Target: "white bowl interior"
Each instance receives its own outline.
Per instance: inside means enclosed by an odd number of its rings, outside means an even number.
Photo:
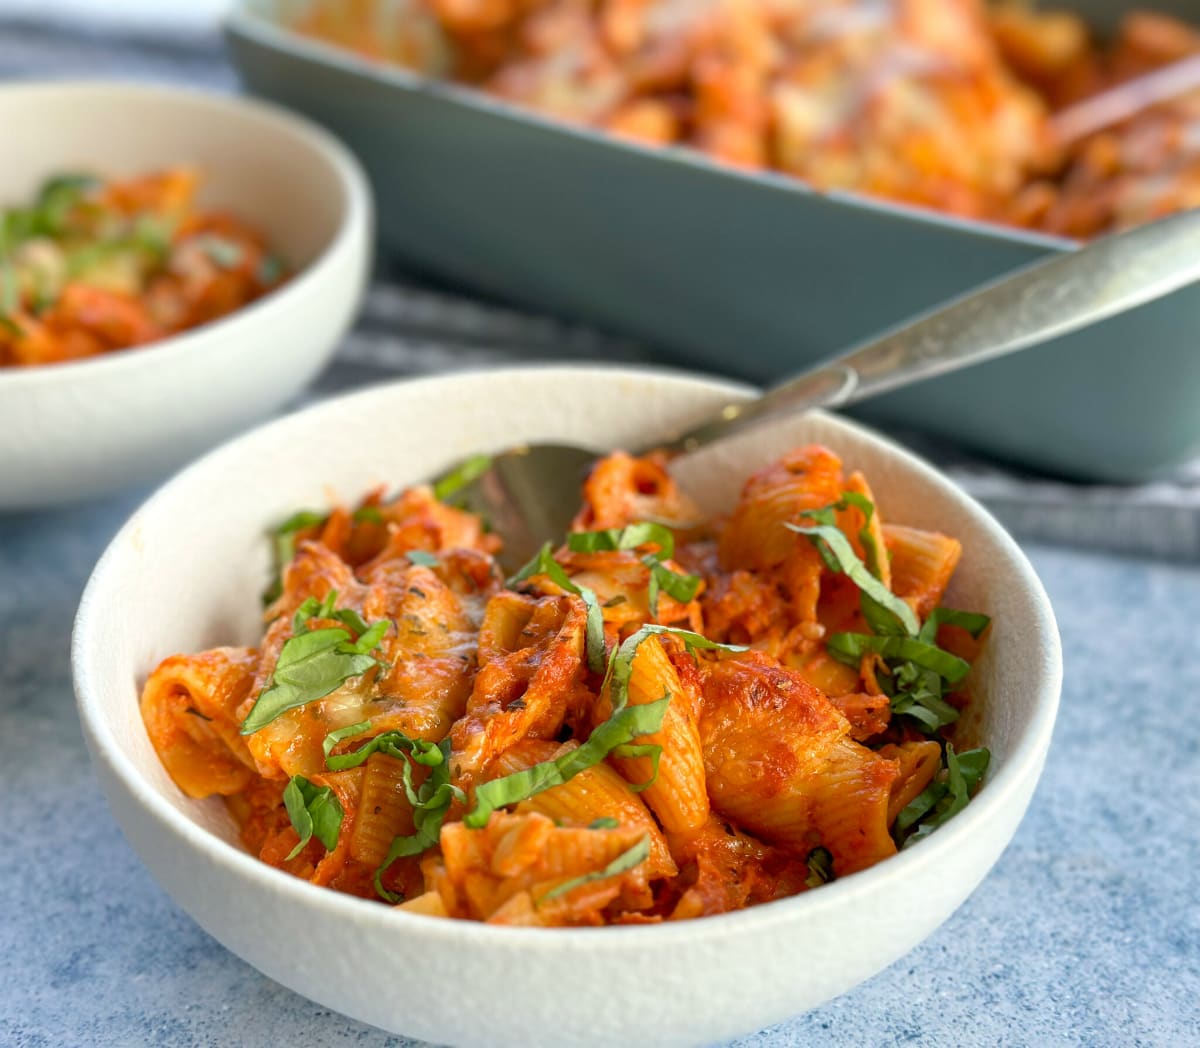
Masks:
[[[221,803],[189,801],[168,781],[147,739],[136,704],[145,675],[167,654],[255,640],[268,561],[264,530],[296,509],[352,499],[379,483],[395,488],[420,480],[468,454],[525,441],[568,440],[597,449],[639,445],[747,394],[741,387],[658,372],[547,368],[468,374],[384,387],[332,401],[266,426],[214,452],[175,478],[137,512],[115,538],[85,591],[75,632],[74,670],[83,724],[110,804],[134,846],[164,885],[215,936],[278,980],[339,1010],[396,1031],[453,1043],[527,1043],[553,1036],[561,1043],[598,1043],[637,1033],[645,1007],[657,1014],[655,1042],[678,1043],[732,1036],[786,1017],[846,990],[907,951],[949,915],[988,870],[1016,828],[1040,771],[1056,710],[1060,671],[1057,633],[1045,594],[1021,552],[984,511],[923,464],[862,428],[823,414],[779,422],[698,455],[680,472],[688,487],[709,509],[729,508],[748,473],[788,448],[813,439],[828,444],[869,478],[885,519],[937,528],[962,539],[966,550],[948,602],[993,615],[995,627],[973,677],[976,719],[966,731],[992,748],[993,762],[986,785],[967,811],[921,846],[810,895],[727,916],[660,927],[537,932],[417,918],[302,884],[242,853]],[[312,942],[336,948],[345,935],[386,969],[373,987],[369,964],[343,976],[323,969]],[[435,977],[397,987],[385,973],[404,953],[456,973],[444,993]],[[457,987],[479,987],[474,1009],[455,1007]]]

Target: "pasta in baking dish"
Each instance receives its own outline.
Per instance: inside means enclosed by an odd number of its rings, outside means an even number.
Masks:
[[[592,127],[649,146],[683,146],[725,164],[797,177],[820,191],[850,190],[945,212],[1073,237],[1089,237],[1151,220],[1200,202],[1199,91],[1191,91],[1075,141],[1059,141],[1053,117],[1067,107],[1192,54],[1200,54],[1200,27],[1152,10],[1131,10],[1105,40],[1078,13],[1022,0],[312,0],[295,8],[294,29],[368,57],[462,83],[561,121]]]
[[[224,796],[248,850],[296,877],[421,914],[532,926],[634,924],[712,915],[793,895],[866,868],[931,834],[966,805],[988,767],[987,749],[955,750],[952,731],[968,699],[963,683],[989,624],[987,616],[946,609],[941,602],[962,550],[953,537],[885,521],[864,478],[824,447],[808,445],[754,473],[729,517],[705,522],[656,456],[608,455],[590,473],[572,531],[556,551],[549,545],[507,581],[494,561],[498,543],[479,518],[454,505],[453,484],[411,487],[389,502],[375,491],[356,509],[298,513],[273,532],[278,575],[266,594],[265,631],[260,644],[169,657],[148,677],[140,704],[148,734],[172,780],[190,797]]]

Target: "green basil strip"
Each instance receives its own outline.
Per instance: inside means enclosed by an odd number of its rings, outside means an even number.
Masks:
[[[960,611],[939,606],[931,612],[917,638],[926,643],[936,643],[938,628],[943,624],[956,626],[965,629],[973,638],[978,638],[991,622],[990,617],[984,614]]]
[[[841,498],[836,502],[816,510],[806,511],[800,515],[812,519],[822,526],[836,527],[836,514],[853,505],[864,513],[864,525],[857,533],[866,554],[866,565],[872,574],[877,578],[881,577],[881,563],[886,551],[880,550],[870,529],[870,524],[874,516],[875,506],[865,495],[855,492],[844,492]],[[831,568],[837,570],[831,563]]]
[[[589,588],[575,584],[565,570],[554,558],[551,544],[547,542],[533,558],[505,583],[510,588],[514,588],[520,583],[536,575],[545,574],[558,586],[565,591],[578,596],[584,601],[587,611],[585,638],[585,647],[588,666],[593,672],[603,673],[605,669],[606,648],[602,610],[595,593]]]
[[[285,712],[330,694],[348,680],[381,665],[381,661],[369,653],[379,645],[390,624],[385,619],[374,623],[355,642],[348,629],[337,626],[308,631],[306,623],[307,618],[343,615],[328,608],[337,592],[332,590],[319,607],[313,598],[306,600],[296,614],[294,634],[282,646],[270,681],[261,693],[241,726],[240,734],[247,735],[259,730]],[[344,617],[365,625],[356,612]]]
[[[601,817],[594,820],[589,824],[588,828],[593,830],[610,829],[618,828],[620,824],[617,819],[609,816]]]
[[[848,539],[839,528],[832,525],[818,525],[810,528],[785,522],[785,528],[810,538],[830,569],[846,574],[857,586],[865,598],[875,602],[870,612],[881,626],[885,623],[884,613],[893,617],[903,632],[915,637],[920,629],[920,624],[913,610],[906,602],[892,594],[858,557]],[[868,607],[864,600],[864,615],[868,614]],[[898,631],[894,628],[886,631],[893,634]]]
[[[527,799],[566,782],[577,774],[600,763],[610,752],[640,736],[651,734],[660,728],[671,698],[667,697],[656,702],[635,706],[628,706],[614,712],[610,718],[595,728],[587,740],[577,748],[554,759],[479,785],[475,790],[473,807],[463,818],[464,824],[473,829],[485,827],[492,812]]]
[[[292,825],[300,837],[299,842],[287,856],[285,861],[295,858],[315,835],[328,852],[336,847],[344,813],[339,801],[330,787],[317,787],[303,776],[297,775],[292,777],[284,791],[283,798],[286,810]]]
[[[269,605],[279,598],[282,592],[282,575],[284,568],[293,560],[295,553],[295,533],[310,527],[321,525],[326,521],[328,515],[309,510],[300,510],[271,531],[274,576],[270,585],[262,596],[263,603]]]
[[[567,537],[568,550],[587,553],[635,549],[643,545],[654,544],[659,545],[659,556],[663,559],[671,559],[674,554],[674,533],[661,523],[643,521],[629,525],[624,528],[572,533]]]
[[[380,508],[375,505],[365,505],[360,507],[353,512],[352,517],[352,522],[357,523],[367,523],[383,524],[385,519]]]
[[[903,846],[908,846],[933,832],[966,807],[973,792],[981,780],[990,762],[990,752],[984,747],[957,754],[952,744],[947,743],[945,751],[945,776],[936,780],[902,810],[896,821],[896,829],[901,833],[918,823],[917,828],[904,839]]]
[[[659,547],[659,552],[647,554],[640,559],[650,572],[648,587],[648,603],[651,614],[657,616],[659,590],[666,592],[675,600],[683,604],[693,599],[700,585],[700,580],[697,576],[675,572],[661,562],[673,558],[675,545],[673,532],[661,523],[643,521],[622,528],[573,533],[567,539],[568,549],[574,552],[588,553],[635,549],[643,545],[654,544]]]
[[[810,888],[816,888],[835,879],[832,854],[826,847],[816,847],[807,854],[806,863],[809,871],[806,880],[806,885]]]
[[[484,474],[492,465],[493,457],[485,454],[477,454],[470,457],[454,470],[437,481],[432,488],[435,499],[444,502]]]
[[[337,744],[345,739],[364,733],[371,728],[371,720],[362,721],[328,733],[323,741],[323,751],[329,768],[328,759],[332,750]]]
[[[585,884],[610,878],[626,872],[648,859],[650,848],[649,835],[644,835],[640,840],[620,855],[601,870],[573,878],[548,891],[539,898],[539,903],[557,898]]]
[[[426,551],[413,549],[405,553],[406,557],[411,564],[430,568],[435,568],[440,566],[441,562],[436,556]]]
[[[401,898],[383,887],[382,876],[391,865],[400,858],[419,855],[438,843],[445,815],[455,801],[466,802],[465,793],[450,782],[449,757],[452,742],[448,737],[438,744],[411,739],[399,732],[389,732],[376,738],[383,739],[390,737],[396,744],[395,752],[383,745],[378,748],[404,761],[402,778],[407,798],[413,809],[414,833],[394,838],[384,859],[374,873],[374,885],[378,894],[389,902],[398,902]],[[431,767],[429,775],[419,788],[413,788],[412,761]],[[368,749],[369,745],[356,752],[354,756]]]
[[[657,744],[624,744],[614,748],[612,756],[624,758],[648,758],[652,761],[651,775],[645,782],[634,784],[627,784],[629,789],[636,793],[644,791],[654,784],[658,780],[660,762],[662,754],[662,746]]]
[[[893,677],[897,691],[889,697],[893,713],[907,715],[918,721],[927,733],[933,733],[958,719],[960,713],[942,697],[942,679],[938,673],[918,666],[911,662],[903,662],[894,668]]]
[[[444,752],[440,744],[412,738],[398,730],[384,732],[374,737],[355,750],[346,753],[330,756],[332,749],[342,739],[361,732],[350,729],[361,729],[371,722],[363,722],[363,725],[353,725],[328,734],[323,743],[326,755],[326,767],[332,770],[344,770],[360,766],[373,754],[378,752],[406,761],[410,759],[420,764],[431,767],[440,766],[444,760]]]
[[[969,672],[970,666],[966,661],[933,645],[913,638],[893,635],[883,636],[854,633],[835,633],[829,638],[828,649],[834,657],[850,665],[857,665],[865,653],[872,652],[887,658],[899,658],[935,672],[952,684],[958,684]]]
[[[668,634],[680,638],[689,652],[697,650],[714,650],[734,653],[747,651],[747,646],[724,644],[712,641],[700,634],[680,628],[653,624],[649,624],[642,627],[614,649],[608,663],[604,684],[610,686],[610,697],[614,711],[619,710],[625,706],[628,700],[628,686],[632,671],[634,657],[640,644],[651,636]]]

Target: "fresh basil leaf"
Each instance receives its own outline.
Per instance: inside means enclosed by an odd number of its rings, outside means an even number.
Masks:
[[[554,759],[482,784],[476,788],[473,807],[462,820],[469,828],[484,827],[493,811],[519,802],[567,781],[578,773],[599,763],[619,747],[629,745],[635,738],[659,731],[670,700],[670,695],[654,702],[635,706],[628,706],[628,685],[636,649],[651,635],[670,634],[681,638],[689,651],[700,649],[738,652],[748,650],[742,646],[719,644],[691,631],[651,624],[643,627],[615,649],[609,659],[604,684],[609,687],[613,711],[609,718],[594,729],[586,741],[576,749]],[[653,756],[639,749],[635,756]]]
[[[615,829],[619,827],[619,821],[612,817],[607,816],[594,819],[587,828],[594,830],[609,829]]]
[[[492,466],[493,456],[485,454],[477,454],[468,458],[452,471],[439,479],[433,486],[434,497],[439,501],[445,502],[484,474]]]
[[[864,615],[870,614],[875,620],[872,627],[882,626],[888,615],[895,619],[895,624],[886,633],[904,633],[915,637],[919,631],[920,624],[913,610],[906,602],[892,594],[858,557],[850,542],[840,529],[833,525],[821,524],[809,527],[786,523],[783,527],[810,538],[830,570],[845,574],[854,582],[864,597],[875,603],[869,606],[864,605]],[[803,515],[812,517],[814,513],[831,512],[831,507],[826,507],[824,511],[813,511]]]
[[[816,888],[835,880],[832,853],[825,847],[816,847],[807,854],[806,863],[809,871],[806,880],[806,885],[810,888]]]
[[[292,825],[300,837],[299,842],[287,856],[286,861],[295,858],[315,835],[328,852],[335,849],[344,815],[341,805],[331,787],[318,787],[301,775],[291,777],[283,795],[285,807]]]
[[[662,754],[662,746],[657,744],[624,744],[614,748],[611,755],[615,757],[632,758],[648,758],[652,761],[651,775],[645,782],[634,784],[627,784],[629,789],[636,793],[644,791],[653,785],[658,780],[660,762]],[[664,698],[670,700],[669,692]]]
[[[407,552],[405,555],[412,565],[434,568],[439,567],[441,562],[436,556],[426,551],[414,549]]]
[[[651,734],[660,728],[670,699],[666,698],[649,704],[624,707],[594,729],[587,740],[577,748],[556,758],[481,784],[475,789],[473,806],[463,819],[464,824],[473,829],[485,827],[493,811],[517,803],[568,781],[580,772],[599,764],[610,752],[640,736]]]
[[[674,536],[671,530],[660,523],[643,521],[622,528],[573,533],[568,536],[568,549],[574,552],[591,553],[635,549],[643,545],[654,544],[659,547],[659,552],[647,554],[640,559],[650,572],[648,584],[648,603],[651,614],[657,618],[659,592],[664,591],[683,604],[694,598],[701,582],[697,576],[675,572],[661,562],[674,556]]]
[[[554,558],[551,544],[547,542],[534,557],[505,583],[510,588],[514,588],[520,583],[536,575],[545,574],[560,588],[583,599],[586,609],[585,649],[588,666],[593,672],[603,673],[605,669],[606,646],[602,611],[594,591],[588,587],[576,585],[563,568]]]
[[[991,620],[989,616],[979,613],[965,612],[939,606],[931,612],[918,635],[918,639],[926,643],[936,643],[938,628],[943,624],[956,626],[965,629],[973,638],[978,638],[988,626]]]
[[[674,554],[674,533],[661,523],[644,521],[628,525],[624,528],[572,533],[568,537],[568,550],[587,553],[635,549],[643,545],[654,544],[659,547],[659,556],[663,559],[671,559]]]
[[[746,646],[723,644],[712,641],[700,634],[679,628],[653,624],[649,624],[642,627],[614,649],[608,663],[604,684],[610,688],[610,698],[614,711],[622,709],[628,701],[628,685],[632,672],[633,659],[639,646],[650,636],[667,634],[678,637],[690,653],[696,650],[713,650],[734,653],[748,651]]]
[[[619,875],[635,867],[645,861],[650,854],[649,835],[644,835],[639,841],[620,855],[601,870],[576,877],[566,881],[542,895],[538,902],[545,902],[561,896],[585,884]]]
[[[687,603],[694,598],[699,588],[701,580],[698,576],[676,572],[664,565],[651,553],[642,558],[643,563],[651,570],[651,583],[680,603]],[[657,600],[649,602],[651,613],[657,616]]]
[[[161,265],[166,262],[170,252],[173,232],[173,224],[162,217],[148,214],[144,214],[139,216],[134,224],[129,240],[130,245],[150,256],[156,264]]]
[[[43,206],[57,198],[68,194],[75,198],[100,189],[103,185],[102,180],[94,174],[82,172],[65,172],[47,178],[38,189],[37,204]]]
[[[334,770],[332,766],[328,764],[328,759],[333,749],[337,744],[345,739],[362,734],[369,730],[371,726],[371,720],[362,721],[328,733],[323,741],[323,749],[324,755],[327,760],[327,766]]]
[[[937,672],[923,668],[911,662],[902,662],[893,671],[894,693],[890,697],[891,710],[898,715],[907,715],[916,720],[927,734],[931,734],[956,721],[960,712],[942,698],[942,678]]]
[[[979,784],[990,762],[990,752],[984,747],[957,754],[952,744],[946,743],[944,769],[935,780],[900,812],[896,819],[895,832],[902,837],[902,846],[906,847],[930,834],[967,806],[973,792]],[[904,832],[915,826],[911,832]]]
[[[352,515],[352,521],[355,523],[361,523],[368,522],[378,524],[384,524],[384,517],[379,507],[375,505],[365,505],[356,509]]]
[[[278,599],[282,592],[282,572],[295,556],[295,533],[308,528],[321,525],[327,520],[327,515],[310,510],[300,510],[272,530],[271,534],[273,558],[273,580],[262,596],[264,605],[270,605]]]
[[[880,550],[870,529],[870,524],[875,512],[875,506],[866,496],[856,492],[844,492],[841,498],[836,502],[821,508],[804,512],[800,515],[814,520],[817,524],[828,527],[837,527],[836,515],[853,505],[864,513],[864,525],[859,531],[858,536],[866,555],[866,567],[877,578],[881,577],[880,565],[887,552]],[[839,570],[834,564],[826,560],[832,570]]]
[[[873,652],[887,658],[899,658],[935,672],[952,684],[958,684],[969,672],[970,666],[966,661],[929,643],[918,640],[914,637],[883,636],[853,633],[835,633],[829,638],[828,649],[838,660],[853,666],[858,664],[864,654]]]
[[[413,810],[414,833],[394,838],[383,861],[374,873],[374,885],[378,894],[388,902],[399,902],[400,897],[384,888],[381,878],[387,869],[400,858],[418,855],[437,844],[446,813],[455,801],[466,803],[466,795],[450,782],[449,760],[451,741],[448,737],[438,744],[412,739],[397,731],[386,733],[376,739],[386,740],[377,749],[404,761],[402,778],[407,798]],[[419,788],[413,788],[412,761],[428,766],[431,772]],[[352,756],[356,756],[368,747],[363,747]],[[338,758],[327,758],[327,763]]]
[[[398,730],[391,730],[374,737],[356,750],[334,756],[328,755],[338,742],[352,734],[362,734],[344,729],[328,734],[322,746],[326,749],[326,766],[331,770],[343,770],[360,766],[373,754],[378,752],[406,761],[410,759],[425,766],[434,767],[442,764],[444,755],[440,744],[412,738]],[[353,728],[361,728],[361,725],[354,725]]]
[[[326,610],[324,605],[313,610],[309,605],[317,603],[310,598],[297,613],[295,634],[283,643],[271,678],[240,727],[241,734],[247,735],[259,730],[285,712],[330,694],[350,678],[362,675],[382,663],[369,653],[378,646],[390,624],[385,620],[378,621],[354,641],[346,628],[335,626],[310,631],[300,617],[307,609],[311,618]],[[328,601],[337,591],[331,591]]]

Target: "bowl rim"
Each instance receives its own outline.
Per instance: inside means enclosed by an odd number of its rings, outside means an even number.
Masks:
[[[361,404],[398,395],[423,396],[463,381],[501,373],[556,378],[589,385],[595,380],[654,379],[742,396],[754,391],[749,386],[678,369],[599,364],[582,367],[554,364],[476,369],[386,383],[331,398],[251,429],[215,448],[173,476],[138,506],[115,534],[88,578],[73,625],[70,660],[79,716],[94,761],[102,761],[162,833],[167,832],[255,890],[284,898],[300,912],[316,906],[327,916],[353,926],[391,928],[400,935],[435,936],[443,946],[467,948],[490,945],[541,948],[625,949],[631,938],[670,947],[703,936],[753,934],[775,924],[808,920],[884,889],[888,879],[921,875],[970,835],[984,832],[991,817],[1013,803],[1031,778],[1037,779],[1050,741],[1060,699],[1062,679],[1061,643],[1052,607],[1041,581],[1016,543],[986,509],[928,463],[868,427],[819,410],[813,414],[860,438],[879,444],[898,466],[940,489],[949,500],[958,502],[1009,558],[1009,584],[1028,592],[1036,613],[1032,631],[1041,648],[1029,654],[1041,662],[1040,700],[1006,761],[964,811],[918,846],[811,892],[701,919],[656,924],[573,928],[539,928],[496,926],[465,920],[429,918],[311,884],[275,868],[187,818],[146,781],[116,740],[104,713],[106,698],[96,690],[90,667],[93,632],[106,615],[100,601],[114,581],[107,578],[119,551],[129,546],[142,518],[222,457],[238,453],[277,428],[324,426]]]
[[[926,225],[969,235],[975,238],[1062,252],[1077,250],[1084,242],[1074,238],[1011,226],[995,221],[957,216],[930,208],[847,189],[819,190],[802,178],[771,169],[753,170],[720,162],[697,151],[679,145],[655,146],[584,125],[564,121],[491,95],[479,89],[369,58],[344,47],[300,34],[255,8],[255,0],[235,0],[221,20],[227,34],[365,79],[384,83],[418,95],[425,95],[543,131],[561,134],[594,145],[608,146],[622,152],[701,172],[708,176],[753,185],[761,189],[812,198],[817,197],[834,206],[869,212],[912,225]]]
[[[24,98],[34,101],[61,96],[84,95],[90,104],[116,102],[131,98],[171,107],[203,109],[223,117],[246,116],[309,147],[333,174],[339,189],[339,214],[336,229],[317,255],[278,288],[224,316],[160,340],[59,364],[0,368],[0,396],[36,386],[106,376],[116,377],[147,362],[142,351],[152,351],[151,361],[165,367],[180,356],[204,351],[204,344],[211,339],[243,338],[252,333],[237,328],[270,323],[273,318],[290,309],[299,296],[317,293],[319,285],[353,256],[358,241],[369,232],[374,208],[369,181],[355,155],[330,132],[310,120],[273,103],[194,88],[120,80],[66,78],[16,82],[0,85],[0,104]]]

